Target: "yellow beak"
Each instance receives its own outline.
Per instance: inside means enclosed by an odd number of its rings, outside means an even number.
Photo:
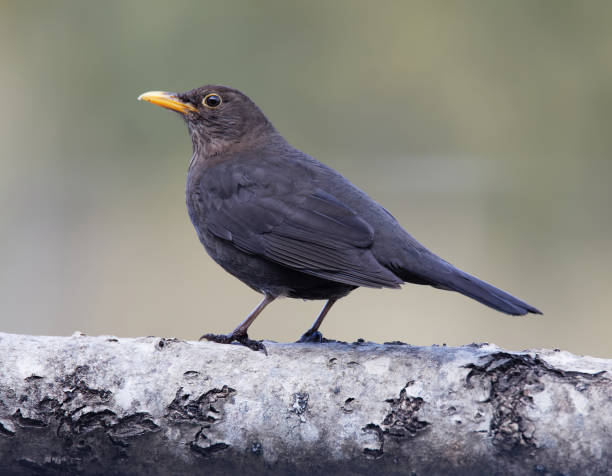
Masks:
[[[151,91],[140,95],[137,100],[143,100],[159,106],[173,110],[184,114],[188,112],[197,112],[197,109],[191,105],[183,102],[173,93],[158,91]]]

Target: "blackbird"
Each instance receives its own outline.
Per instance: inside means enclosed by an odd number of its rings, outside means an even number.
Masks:
[[[310,300],[328,300],[316,320],[299,341],[321,341],[320,325],[334,303],[358,287],[395,288],[406,282],[459,292],[492,308],[511,315],[542,314],[538,309],[483,281],[460,270],[431,252],[406,232],[389,212],[336,171],[293,147],[281,136],[254,102],[238,90],[223,86],[208,85],[183,93],[147,92],[137,98],[178,112],[186,122],[193,146],[186,182],[186,201],[189,215],[201,242],[211,257],[224,269],[264,296],[263,300],[231,334],[201,336],[206,339],[224,343],[237,342],[254,349],[261,349],[263,345],[248,338],[247,329],[267,305],[278,297],[285,296]]]

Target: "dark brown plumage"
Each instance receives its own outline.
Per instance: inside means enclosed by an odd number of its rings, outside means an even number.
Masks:
[[[325,315],[334,302],[360,286],[376,288],[396,288],[405,282],[430,285],[441,289],[457,291],[499,311],[515,315],[541,312],[528,304],[458,269],[429,251],[404,230],[391,214],[337,172],[289,145],[254,103],[241,92],[227,87],[210,85],[180,94],[156,92],[146,93],[139,98],[178,111],[186,121],[193,144],[193,156],[189,166],[186,195],[189,214],[200,240],[211,257],[227,271],[263,295],[264,300],[231,335],[223,336],[206,335],[208,339],[223,342],[237,341],[254,348],[261,348],[261,344],[248,340],[247,328],[268,303],[280,296],[308,299],[324,299],[328,301],[315,323],[302,337],[302,341],[322,339],[318,329]]]

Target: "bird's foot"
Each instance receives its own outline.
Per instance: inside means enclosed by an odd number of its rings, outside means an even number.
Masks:
[[[327,341],[323,336],[321,332],[317,331],[313,332],[307,331],[307,332],[303,334],[299,340],[296,342],[301,343],[321,343]]]
[[[198,340],[206,340],[223,344],[237,343],[255,351],[262,350],[267,356],[267,348],[259,341],[249,339],[247,333],[239,334],[241,333],[233,333],[231,334],[205,334]]]

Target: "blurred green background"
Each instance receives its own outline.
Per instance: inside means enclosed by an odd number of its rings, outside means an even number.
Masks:
[[[0,2],[0,51],[2,103],[0,118],[0,331],[39,334],[159,335],[195,339],[205,332],[230,332],[260,299],[258,295],[216,266],[200,246],[184,208],[184,179],[192,148],[184,125],[177,115],[135,100],[140,93],[154,89],[181,91],[212,82],[237,87],[253,98],[289,142],[337,169],[389,209],[416,238],[451,262],[544,310],[543,318],[506,316],[459,295],[420,286],[406,286],[402,291],[358,290],[337,305],[321,328],[329,339],[403,340],[418,345],[490,342],[509,348],[562,348],[578,353],[612,357],[612,210],[612,2],[600,1],[486,1],[358,2],[221,1]],[[310,325],[323,303],[285,300],[272,304],[251,328],[251,337],[294,341]]]

